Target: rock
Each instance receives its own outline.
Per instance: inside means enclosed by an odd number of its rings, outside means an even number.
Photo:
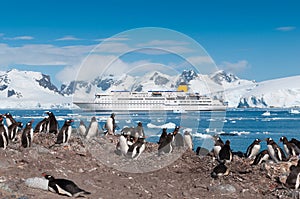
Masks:
[[[225,185],[220,184],[222,185],[218,185],[210,187],[210,189],[209,190],[213,192],[220,192],[222,194],[229,194],[234,193],[236,192],[236,188],[233,186],[229,184],[223,184]]]

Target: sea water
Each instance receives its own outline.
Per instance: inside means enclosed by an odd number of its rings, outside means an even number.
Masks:
[[[184,113],[162,112],[128,112],[116,113],[115,117],[117,126],[116,133],[120,134],[121,129],[126,126],[136,126],[138,122],[142,122],[147,138],[146,140],[150,142],[157,142],[162,131],[161,128],[167,128],[167,132],[172,132],[175,126],[181,126],[181,134],[185,130],[189,129],[192,133],[194,146],[195,150],[199,146],[210,149],[213,145],[212,136],[218,134],[223,141],[230,140],[232,150],[245,152],[248,146],[257,138],[264,140],[266,138],[271,137],[281,146],[279,140],[281,136],[285,136],[289,139],[294,138],[300,139],[300,114],[291,113],[289,109],[272,109],[266,110],[260,109],[236,109],[222,112],[188,112]],[[51,110],[55,115],[58,121],[60,128],[66,119],[74,118],[73,128],[77,128],[81,119],[88,127],[91,117],[95,116],[99,124],[99,128],[103,128],[109,113],[104,114],[97,112],[82,112],[79,110],[72,110],[57,109]],[[33,119],[33,127],[47,115],[44,110],[0,110],[0,113],[3,114],[8,112],[12,114],[17,121],[21,121],[25,124]],[[262,149],[266,149],[266,142],[262,141]],[[268,110],[271,114],[264,114]]]

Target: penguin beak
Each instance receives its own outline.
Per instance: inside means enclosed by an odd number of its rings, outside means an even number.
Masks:
[[[42,174],[43,178],[44,177],[47,175],[44,171]]]

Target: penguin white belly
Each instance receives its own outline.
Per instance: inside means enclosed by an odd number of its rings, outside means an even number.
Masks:
[[[58,190],[58,193],[64,195],[68,195],[66,196],[72,197],[72,194],[66,191],[59,186],[57,184],[56,186]]]
[[[259,153],[261,146],[259,144],[255,144],[257,145],[254,145],[248,158],[253,158]]]
[[[67,143],[69,140],[72,132],[72,128],[73,127],[69,126],[66,133],[67,133],[67,137],[65,142]]]
[[[193,149],[193,145],[192,140],[190,135],[184,135],[184,141],[188,149],[192,150]]]
[[[113,119],[112,118],[108,118],[106,124],[106,129],[107,127],[108,134],[113,134]]]
[[[136,156],[136,149],[134,150],[135,152],[135,154],[133,154],[132,158],[133,156],[135,161],[137,158],[138,160],[138,158],[145,149],[145,144],[144,144],[139,148],[139,152]]]
[[[288,157],[290,154],[289,150],[286,144],[282,145],[284,146],[284,149]]]
[[[12,125],[12,121],[8,118],[6,118],[6,124],[8,127]]]
[[[300,174],[299,172],[296,179],[295,189],[296,191],[299,187],[300,183]]]
[[[84,125],[80,125],[79,128],[79,133],[81,136],[85,136],[86,134],[86,127]]]
[[[264,161],[267,161],[269,158],[270,157],[269,154],[267,154],[263,155],[263,156],[258,163],[259,164],[260,164]]]
[[[272,146],[271,145],[267,145],[268,151],[272,159],[277,163],[280,161],[276,158],[275,152]]]
[[[214,146],[213,148],[215,157],[218,157],[218,155],[221,149],[221,146]]]
[[[120,136],[119,140],[120,146],[120,150],[122,154],[122,155],[126,156],[127,152],[128,152],[129,146],[127,145],[127,141],[125,137],[124,136]]]
[[[96,136],[96,135],[98,131],[98,122],[93,122],[88,130],[86,138],[89,139],[95,136]]]

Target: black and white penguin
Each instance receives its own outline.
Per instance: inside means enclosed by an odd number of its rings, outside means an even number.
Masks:
[[[31,121],[27,123],[22,133],[21,138],[21,144],[24,148],[31,147],[31,146],[33,139],[33,131],[32,126],[33,120],[31,120]]]
[[[228,140],[227,139],[224,145],[221,149],[218,155],[218,160],[221,162],[227,162],[227,163],[232,161],[232,152],[230,146],[230,141]]]
[[[92,117],[91,120],[91,121],[87,130],[86,137],[88,139],[90,139],[94,137],[98,134],[98,131],[99,125],[97,120],[96,117]]]
[[[251,165],[258,165],[265,161],[266,161],[270,158],[268,150],[264,150],[262,151],[257,155],[256,156],[254,160]]]
[[[48,114],[48,124],[47,129],[49,133],[52,133],[57,134],[59,130],[58,130],[59,128],[58,123],[54,114],[52,114],[54,113],[50,111],[46,111],[46,114]]]
[[[34,133],[46,133],[47,131],[47,126],[49,122],[49,119],[45,117],[45,118],[37,123],[34,129]]]
[[[252,143],[252,144],[248,146],[246,153],[246,157],[250,159],[256,158],[255,157],[260,151],[261,146],[260,144],[261,140],[259,139],[255,139]]]
[[[216,167],[215,166],[212,172],[211,173],[211,177],[216,179],[217,178],[221,176],[225,176],[229,174],[229,168],[223,163],[218,164]]]
[[[295,156],[300,154],[300,149],[293,143],[288,141],[288,139],[284,136],[282,136],[279,141],[280,142],[284,143],[283,144],[283,147],[285,152],[287,156]]]
[[[144,138],[145,136],[145,134],[143,126],[141,122],[138,122],[138,124],[136,128],[135,129],[137,135],[135,135],[139,137],[137,138]]]
[[[300,150],[300,141],[294,138],[293,138],[289,141],[292,143],[294,143]]]
[[[116,125],[115,120],[115,115],[116,114],[112,113],[109,118],[108,117],[105,125],[105,130],[106,128],[107,132],[106,134],[113,135],[115,134]]]
[[[3,117],[4,116],[0,115],[0,148],[6,149],[6,148],[8,144],[8,138],[7,131],[8,131],[6,126],[3,123]]]
[[[84,121],[80,120],[80,123],[78,128],[78,132],[80,136],[85,137],[86,135],[87,129],[86,128],[86,124],[85,126]]]
[[[6,119],[6,124],[8,128],[10,126],[14,123],[16,123],[16,121],[10,113],[5,113],[4,116]]]
[[[127,136],[123,135],[122,134],[119,138],[119,141],[117,145],[117,151],[118,149],[121,153],[121,155],[126,156],[129,148],[129,146],[127,142]]]
[[[165,139],[159,144],[158,151],[158,155],[167,154],[171,153],[173,149],[172,144],[173,138],[174,140],[173,134],[169,133],[166,138],[167,139]]]
[[[52,192],[56,193],[60,195],[65,195],[71,197],[84,197],[84,195],[92,194],[80,188],[73,182],[69,180],[65,179],[55,179],[53,176],[43,173],[43,175],[48,181],[49,179],[48,186],[48,190]]]
[[[224,143],[220,137],[216,135],[214,136],[213,137],[214,141],[215,143],[214,142],[213,153],[215,158],[218,158],[219,153],[221,149],[224,145]]]
[[[193,144],[192,140],[191,131],[189,130],[185,130],[184,133],[184,137],[183,135],[184,141],[184,143],[186,147],[190,150],[193,150]]]
[[[173,134],[174,140],[174,146],[178,148],[183,147],[184,147],[184,141],[183,137],[180,133],[179,131],[180,127],[181,126],[176,126],[172,134]]]
[[[167,137],[168,133],[167,132],[167,128],[163,128],[162,131],[162,133],[160,137],[158,142],[157,143],[157,144],[161,144],[163,141],[164,143],[164,141]]]
[[[55,144],[60,144],[67,143],[70,138],[72,132],[72,128],[71,123],[75,120],[70,119],[66,119],[68,120],[65,120],[64,124],[60,130],[58,134],[57,139]]]
[[[298,189],[299,187],[300,179],[299,177],[300,169],[299,160],[297,165],[291,165],[289,169],[290,171],[290,172],[286,180],[285,185],[289,188],[294,189]]]
[[[138,138],[138,140],[130,146],[129,147],[126,155],[128,156],[126,157],[129,157],[133,159],[137,159],[145,149],[145,138]]]
[[[13,141],[16,141],[17,136],[16,138],[16,136],[19,131],[23,128],[23,123],[21,122],[14,122],[16,123],[12,123],[8,128],[8,131],[9,139]]]
[[[280,161],[285,161],[286,159],[286,157],[282,149],[276,144],[272,138],[266,138],[267,144],[268,152],[271,158],[277,163]]]

